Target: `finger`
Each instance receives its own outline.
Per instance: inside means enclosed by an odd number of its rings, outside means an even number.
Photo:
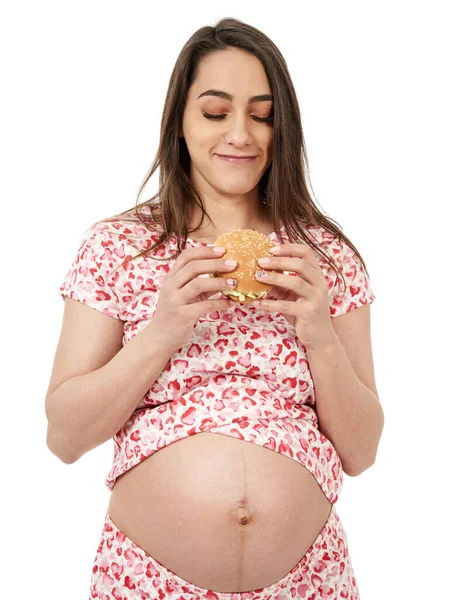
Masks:
[[[310,246],[306,244],[302,243],[286,243],[269,250],[274,256],[304,257],[312,255],[312,250]]]
[[[190,262],[194,260],[198,260],[204,258],[217,258],[221,257],[225,253],[218,253],[213,250],[214,246],[210,247],[204,247],[188,248],[184,249],[175,261],[170,271],[173,275],[177,274],[182,268]]]
[[[268,262],[258,260],[259,267],[263,270],[273,270],[288,273],[293,272],[311,284],[314,285],[318,277],[317,270],[312,266],[310,262],[303,261],[299,258],[274,257],[276,258],[270,258]]]
[[[323,257],[319,256],[314,251],[308,244],[300,243],[288,243],[275,247],[277,250],[271,249],[270,250],[275,257],[286,256],[302,259],[307,263],[310,263],[315,269],[320,269],[319,260],[323,260]]]
[[[275,285],[271,289],[266,297],[270,300],[290,300],[295,301],[298,295],[294,294],[289,290],[280,287]]]
[[[184,286],[180,292],[179,298],[183,304],[189,304],[197,297],[205,300],[221,291],[228,290],[233,290],[238,285],[238,281],[233,279],[215,278],[209,278],[199,277],[194,279]]]
[[[177,289],[181,289],[192,280],[201,276],[208,278],[210,273],[226,273],[234,271],[237,266],[237,262],[233,265],[227,265],[225,260],[218,258],[192,260],[183,267],[176,275],[174,279],[174,283]]]
[[[272,300],[264,299],[262,300],[253,300],[250,304],[253,306],[255,306],[271,312],[276,312],[295,317],[299,314],[299,307],[296,302],[285,301],[279,300]]]
[[[257,274],[255,276],[258,281],[265,283],[269,285],[274,285],[284,289],[293,291],[298,296],[307,297],[313,286],[303,279],[296,275],[293,276],[276,273],[268,273],[267,275],[261,276]],[[262,273],[261,271],[257,273]]]
[[[222,298],[218,299],[206,300],[199,302],[197,302],[187,306],[189,318],[195,319],[201,316],[212,312],[231,309],[230,308],[229,300],[226,298]]]

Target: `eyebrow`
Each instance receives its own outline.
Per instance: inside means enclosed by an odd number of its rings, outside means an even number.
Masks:
[[[233,101],[233,96],[226,92],[219,90],[213,89],[209,89],[199,95],[198,99],[204,96],[216,96],[224,99],[229,101]],[[250,97],[248,101],[249,104],[256,102],[267,101],[273,101],[273,96],[270,94],[261,94],[263,95],[258,95]]]

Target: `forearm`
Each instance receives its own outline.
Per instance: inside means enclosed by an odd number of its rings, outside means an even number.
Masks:
[[[340,457],[344,471],[349,475],[357,475],[372,465],[375,460],[379,441],[382,433],[384,421],[383,411],[378,398],[357,377],[339,338],[334,332],[330,342],[319,349],[307,351],[309,366],[315,385],[316,408],[321,432],[332,442]]]
[[[166,350],[152,330],[152,321],[130,341],[105,365],[95,371],[73,377],[61,384],[46,400],[46,412],[48,420],[47,444],[50,450],[64,462],[71,463],[79,459],[83,454],[107,441],[125,424],[144,396],[163,370],[172,354],[172,350]]]

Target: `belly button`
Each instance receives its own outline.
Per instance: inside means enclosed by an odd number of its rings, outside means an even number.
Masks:
[[[244,525],[249,524],[252,520],[252,515],[250,510],[246,508],[242,507],[241,507],[237,509],[237,515],[239,524]]]

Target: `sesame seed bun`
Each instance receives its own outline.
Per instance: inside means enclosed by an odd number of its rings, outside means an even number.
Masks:
[[[225,260],[233,259],[238,261],[235,271],[210,274],[211,277],[234,278],[239,281],[238,285],[230,290],[223,290],[221,293],[230,299],[239,302],[251,302],[252,300],[265,298],[273,287],[255,279],[254,275],[256,271],[263,270],[256,260],[261,257],[273,257],[269,251],[275,244],[268,236],[251,229],[237,229],[225,233],[219,236],[213,245],[226,248],[225,254],[221,257]]]

